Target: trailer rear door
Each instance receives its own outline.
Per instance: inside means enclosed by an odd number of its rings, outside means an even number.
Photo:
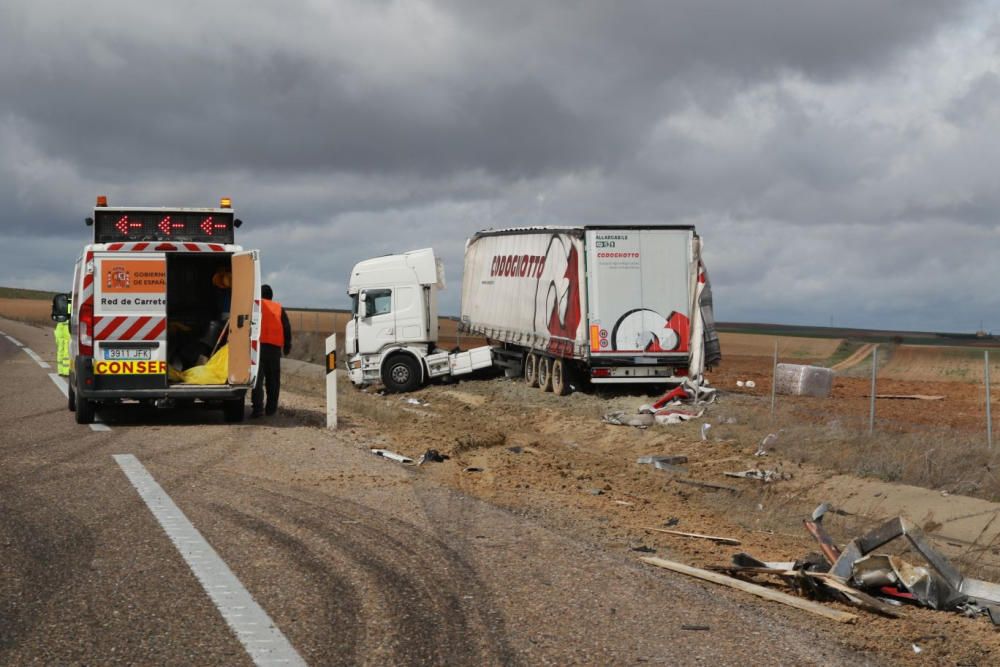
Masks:
[[[693,229],[636,229],[611,227],[602,229],[588,229],[586,233],[590,340],[592,355],[682,356],[688,354],[690,333],[690,266],[693,255]]]
[[[230,314],[228,383],[235,385],[251,385],[256,381],[259,337],[260,333],[260,279],[258,250],[235,253],[232,257],[232,297]]]

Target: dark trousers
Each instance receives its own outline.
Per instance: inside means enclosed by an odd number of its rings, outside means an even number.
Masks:
[[[253,413],[261,414],[263,404],[265,414],[271,415],[275,413],[277,409],[280,390],[280,363],[282,351],[279,346],[267,344],[261,344],[257,379],[251,395]],[[264,400],[265,390],[266,388],[266,405]]]

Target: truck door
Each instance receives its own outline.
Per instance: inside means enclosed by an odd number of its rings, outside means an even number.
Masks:
[[[363,311],[359,304],[359,314],[357,321],[357,342],[359,353],[364,354],[378,353],[385,345],[396,343],[395,328],[395,316],[393,306],[393,290],[388,288],[372,288],[363,291],[364,299]],[[359,315],[364,312],[364,316]]]
[[[256,381],[259,337],[260,333],[260,285],[259,252],[254,250],[232,254],[232,297],[230,311],[228,383],[236,385],[251,385]]]

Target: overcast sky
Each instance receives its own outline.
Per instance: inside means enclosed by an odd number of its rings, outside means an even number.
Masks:
[[[1000,181],[1000,0],[810,0],[490,1],[176,0],[168,2],[5,0],[0,4],[0,285],[68,290],[74,259],[90,234],[83,222],[99,193],[115,204],[210,206],[229,195],[243,221],[241,244],[262,250],[265,276],[286,306],[344,306],[347,275],[356,260],[431,245],[446,259],[449,284],[442,311],[458,313],[463,241],[480,228],[533,224],[694,223],[703,237],[718,320],[964,331],[985,327],[1000,333]]]

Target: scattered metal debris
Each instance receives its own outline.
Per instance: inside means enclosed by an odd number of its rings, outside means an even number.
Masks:
[[[963,576],[948,559],[930,545],[919,528],[903,517],[896,517],[840,548],[826,532],[821,521],[827,513],[836,512],[827,502],[814,509],[810,519],[802,522],[819,544],[822,554],[811,554],[793,563],[765,562],[745,553],[735,554],[730,566],[716,566],[708,569],[734,574],[769,575],[781,577],[801,593],[816,599],[835,599],[888,617],[897,617],[900,613],[895,609],[905,603],[914,604],[937,610],[955,611],[970,616],[986,615],[996,625],[1000,625],[1000,585]],[[899,537],[905,537],[915,551],[927,561],[927,566],[913,564],[898,556],[871,553]]]
[[[778,435],[775,433],[770,433],[763,438],[759,444],[757,449],[754,453],[754,456],[768,456],[768,449],[778,441]]]
[[[683,624],[681,626],[681,630],[692,631],[710,631],[710,626],[706,625],[699,625]]]
[[[465,468],[464,467],[463,472],[470,473],[474,473],[483,472],[484,470],[483,468],[474,466],[469,466]]]
[[[404,464],[413,464],[414,460],[401,454],[394,452],[390,450],[373,448],[371,452],[376,455]]]
[[[681,465],[688,462],[688,457],[681,455],[646,455],[637,458],[636,464],[650,464],[665,463],[669,465]]]
[[[776,470],[747,469],[748,470],[736,472],[723,472],[724,475],[730,477],[759,480],[768,483],[778,481],[788,480],[792,478],[792,474]]]
[[[448,455],[439,453],[436,449],[429,449],[417,460],[417,465],[419,466],[426,462],[442,462],[451,458]]]

